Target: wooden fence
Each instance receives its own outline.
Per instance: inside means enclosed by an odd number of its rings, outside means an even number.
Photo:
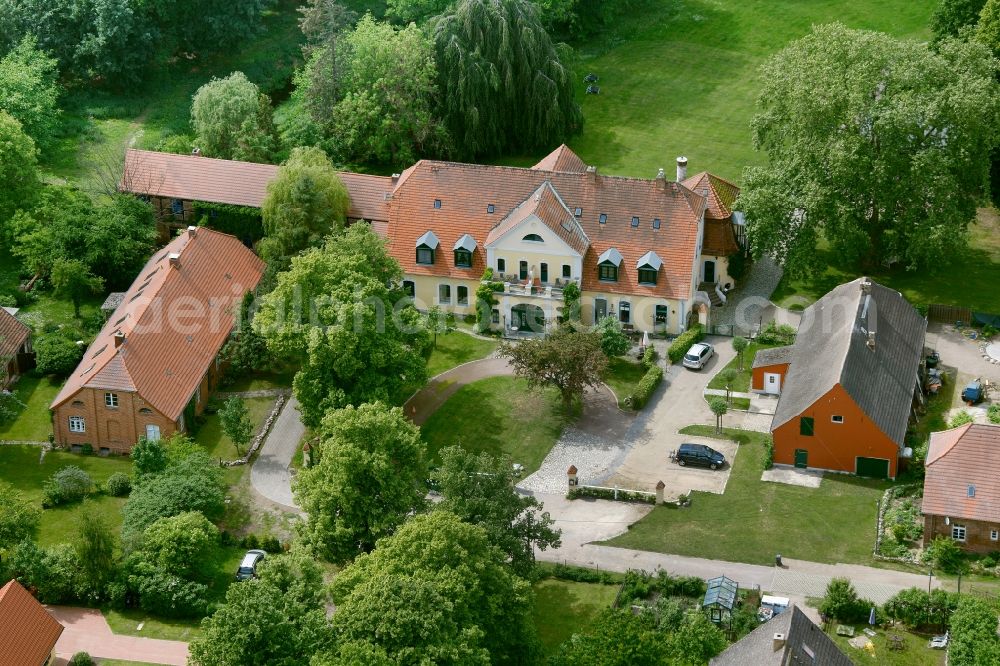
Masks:
[[[959,306],[938,304],[931,304],[928,309],[928,318],[930,321],[944,323],[953,323],[957,321],[961,321],[967,324],[972,320],[973,313],[971,309]]]

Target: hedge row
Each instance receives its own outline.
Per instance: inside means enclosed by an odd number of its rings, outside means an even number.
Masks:
[[[636,386],[635,391],[627,399],[627,403],[634,409],[642,409],[662,380],[663,376],[663,371],[661,367],[657,365],[651,365]]]
[[[699,323],[676,338],[668,350],[668,357],[671,363],[676,363],[682,359],[692,345],[702,340],[704,336],[703,328]]]
[[[655,504],[655,495],[620,489],[616,491],[614,489],[583,486],[579,486],[570,490],[568,494],[568,499],[576,499],[585,497],[589,498],[613,500],[627,502]]]

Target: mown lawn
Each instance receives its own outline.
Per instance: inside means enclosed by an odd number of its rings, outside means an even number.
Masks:
[[[554,654],[559,646],[574,634],[583,632],[594,618],[603,610],[609,608],[615,599],[619,586],[608,584],[574,582],[548,578],[534,583],[535,600],[534,611],[535,624],[546,655]]]
[[[938,0],[651,0],[604,33],[577,45],[580,59],[576,65],[579,97],[585,114],[583,134],[571,139],[570,145],[587,162],[608,173],[652,178],[661,166],[672,176],[675,156],[687,155],[690,173],[707,170],[740,183],[744,166],[765,163],[765,156],[753,150],[749,127],[760,88],[759,65],[789,42],[808,33],[813,24],[841,21],[850,27],[880,30],[899,36],[927,39],[928,20]],[[600,95],[585,95],[583,76],[590,71],[600,76]]]
[[[498,346],[496,341],[482,339],[456,331],[443,335],[438,334],[436,347],[432,350],[427,362],[427,376],[430,378],[457,366],[470,361],[485,358],[494,352]]]
[[[637,384],[645,374],[647,369],[644,365],[624,357],[617,357],[609,359],[607,372],[603,380],[613,390],[617,398],[619,406],[625,408],[624,400],[634,392]]]
[[[724,495],[693,492],[691,508],[683,509],[660,506],[624,534],[606,543],[615,546],[737,562],[771,564],[776,553],[791,558],[821,562],[869,564],[875,531],[877,501],[889,483],[829,473],[818,490],[762,481],[765,434],[725,428],[724,435],[741,443]],[[712,426],[689,426],[681,432],[717,438]]]
[[[714,389],[726,389],[725,383],[720,377],[721,371],[731,368],[738,372],[730,388],[735,392],[749,392],[752,372],[752,366],[755,355],[759,349],[774,347],[778,345],[767,345],[754,342],[748,346],[743,355],[743,370],[739,370],[739,359],[735,357],[709,380],[707,388]]]
[[[205,420],[198,430],[194,438],[197,443],[204,447],[209,454],[216,459],[231,460],[235,459],[245,451],[238,453],[231,439],[223,432],[221,421],[218,413],[205,415]],[[254,425],[254,434],[256,434],[275,403],[275,398],[246,398],[244,403],[248,410],[251,421]],[[226,468],[225,473],[226,480],[228,485],[235,485],[247,471],[248,465]]]
[[[219,391],[228,392],[243,392],[286,388],[290,388],[295,374],[295,370],[285,370],[276,372],[258,372],[239,378],[232,383],[221,387]]]
[[[88,473],[96,483],[103,483],[115,472],[131,473],[131,460],[125,457],[109,457],[87,456],[55,450],[46,453],[43,462],[39,462],[41,448],[32,446],[12,446],[0,446],[0,479],[12,485],[23,493],[27,500],[41,504],[43,483],[56,471],[66,466],[75,465]],[[121,524],[121,509],[124,499],[101,495],[95,495],[81,503],[43,510],[38,533],[38,542],[44,546],[72,541],[75,536],[77,522],[93,515],[104,515],[115,529]]]
[[[903,269],[867,273],[873,280],[897,290],[913,304],[926,305],[936,303],[969,307],[977,311],[1000,313],[1000,239],[1000,217],[996,209],[981,209],[975,223],[970,227],[968,249],[954,257],[941,257],[935,270],[908,271]],[[821,243],[817,252],[820,265],[827,267],[798,279],[785,278],[780,282],[772,295],[771,300],[782,307],[807,306],[838,285],[856,278],[862,273],[856,266],[844,264],[826,243]]]
[[[422,427],[422,434],[433,464],[440,449],[453,445],[459,445],[472,452],[507,453],[515,463],[523,464],[525,476],[534,472],[557,440],[565,422],[561,401],[555,389],[547,388],[541,391],[530,390],[524,380],[508,377],[493,377],[468,384],[457,391],[428,420]]]
[[[46,441],[52,432],[51,418],[49,410],[49,406],[61,387],[63,381],[48,377],[39,377],[32,372],[21,377],[13,388],[18,399],[25,404],[17,417],[11,421],[0,424],[0,440],[39,441]]]
[[[850,659],[855,664],[866,666],[941,666],[946,663],[944,650],[932,650],[927,647],[931,635],[913,633],[900,625],[886,629],[876,629],[876,636],[871,639],[874,646],[874,655],[850,645],[850,638],[836,635],[836,624],[831,622],[827,634]],[[903,639],[903,650],[890,650],[888,636],[896,635]],[[865,626],[857,625],[855,636],[860,635]]]

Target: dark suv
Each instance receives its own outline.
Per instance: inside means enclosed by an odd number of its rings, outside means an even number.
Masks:
[[[722,467],[727,463],[723,454],[705,445],[692,443],[683,443],[675,454],[675,460],[681,466],[689,465],[707,467],[714,470]]]

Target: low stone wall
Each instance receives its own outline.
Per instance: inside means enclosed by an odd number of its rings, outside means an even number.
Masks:
[[[287,394],[279,394],[274,406],[253,440],[246,454],[242,457],[234,460],[226,461],[222,461],[221,465],[225,467],[232,467],[247,464],[252,457],[262,446],[287,400]]]

